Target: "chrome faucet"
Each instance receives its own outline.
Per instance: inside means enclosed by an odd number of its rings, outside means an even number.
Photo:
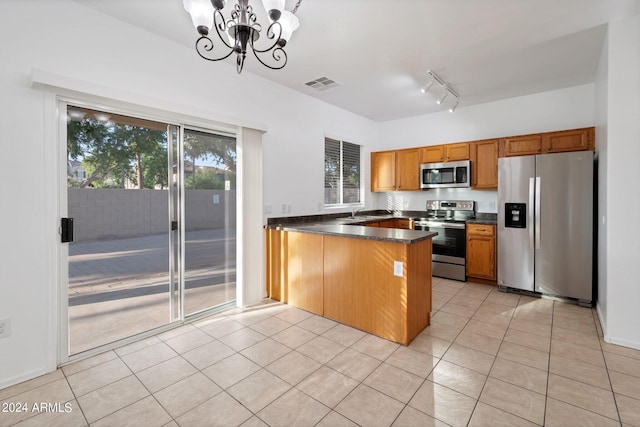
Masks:
[[[354,218],[355,218],[356,214],[364,208],[352,208],[352,212],[351,217]]]

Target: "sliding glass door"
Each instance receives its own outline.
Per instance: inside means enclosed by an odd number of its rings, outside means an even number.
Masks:
[[[220,306],[235,300],[236,279],[236,137],[190,129],[185,129],[183,140],[184,211],[184,281],[185,293],[184,307],[186,315],[194,314],[210,308]]]
[[[68,219],[62,221],[67,229],[68,251],[68,355],[74,355],[184,320],[187,316],[235,301],[235,140],[233,136],[185,129],[179,126],[72,105],[67,105],[66,202]]]

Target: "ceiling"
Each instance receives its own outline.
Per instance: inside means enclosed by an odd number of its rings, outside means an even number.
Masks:
[[[302,0],[296,15],[301,24],[287,46],[288,62],[283,70],[270,70],[258,63],[252,55],[248,54],[243,73],[249,72],[376,121],[385,121],[445,110],[449,104],[437,105],[434,101],[442,95],[435,84],[426,95],[419,90],[428,82],[427,70],[433,70],[460,95],[459,109],[467,106],[593,82],[608,22],[640,13],[640,0]],[[81,4],[122,20],[193,49],[197,34],[180,0],[76,0]],[[337,87],[322,91],[306,87],[305,82],[325,76],[339,83]],[[266,23],[266,14],[260,0],[252,0],[259,22]],[[224,10],[227,20],[234,0],[230,0]],[[287,10],[295,5],[295,0],[287,0]],[[212,61],[211,67],[226,66]],[[229,58],[228,63],[235,68],[235,60]]]

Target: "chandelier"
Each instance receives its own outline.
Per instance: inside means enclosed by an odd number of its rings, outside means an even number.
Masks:
[[[227,0],[183,0],[183,5],[185,9],[191,16],[193,24],[200,35],[196,42],[196,51],[203,58],[210,61],[218,61],[226,59],[235,52],[237,56],[236,63],[237,72],[241,74],[248,49],[251,51],[261,64],[271,69],[281,69],[287,64],[287,55],[284,49],[292,34],[299,26],[298,18],[294,15],[301,1],[299,0],[292,11],[284,10],[285,0],[262,0],[264,7],[268,13],[270,22],[265,35],[271,41],[262,49],[254,44],[260,38],[262,26],[257,22],[257,18],[248,0],[238,0],[231,11],[229,20],[225,19],[221,11],[226,4]],[[208,35],[214,27],[218,37],[215,43]]]

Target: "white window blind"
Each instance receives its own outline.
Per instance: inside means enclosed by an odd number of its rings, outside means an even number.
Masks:
[[[361,204],[361,190],[360,186],[361,178],[361,146],[352,143],[325,138],[325,205]]]

